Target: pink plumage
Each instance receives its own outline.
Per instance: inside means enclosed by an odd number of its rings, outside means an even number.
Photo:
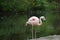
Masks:
[[[33,25],[37,25],[38,26],[42,25],[42,20],[41,19],[45,20],[45,17],[43,16],[40,17],[40,19],[37,17],[35,16],[31,16],[33,17],[30,17],[26,23],[26,25],[29,24],[33,26]]]

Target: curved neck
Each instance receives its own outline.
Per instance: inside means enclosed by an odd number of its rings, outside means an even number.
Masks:
[[[40,22],[39,20],[40,24],[42,24],[42,21],[40,16]]]

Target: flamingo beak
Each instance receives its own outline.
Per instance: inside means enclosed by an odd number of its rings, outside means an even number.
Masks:
[[[43,20],[46,21],[46,19]]]
[[[42,21],[46,21],[45,17],[43,20],[42,18]]]
[[[45,17],[43,20],[42,18],[42,21],[46,21]]]

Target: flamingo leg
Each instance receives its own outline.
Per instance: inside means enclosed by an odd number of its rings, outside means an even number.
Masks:
[[[36,40],[36,27],[35,29],[35,40]]]
[[[36,29],[35,31],[35,40],[36,38]]]
[[[33,38],[33,24],[32,26],[32,40]]]

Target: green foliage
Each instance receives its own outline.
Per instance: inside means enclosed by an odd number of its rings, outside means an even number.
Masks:
[[[0,24],[0,36],[3,35],[4,35],[3,38],[4,36],[7,37],[11,36],[12,37],[13,35],[13,38],[17,36],[19,35],[20,35],[19,40],[22,39],[20,40],[24,40],[26,36],[26,32],[25,34],[26,29],[25,26],[26,28],[25,23],[26,20],[25,19],[26,16],[23,17],[23,18],[19,16],[15,15],[16,16],[4,17],[4,18],[2,22]],[[11,39],[10,37],[8,40]],[[4,39],[7,40],[7,39],[8,38]],[[17,40],[16,37],[15,40]],[[23,31],[23,29],[24,29],[24,30]],[[3,39],[2,38],[2,40],[3,40]],[[16,35],[16,36],[15,36],[15,35]]]
[[[30,9],[33,4],[34,6],[33,0],[28,1],[30,0],[2,0],[0,4],[2,7],[4,11],[18,11],[23,10],[27,10],[28,6]]]
[[[30,9],[35,6],[38,6],[36,7],[41,6],[41,7],[44,6],[46,10],[48,10],[55,9],[56,5],[56,1],[55,3],[54,1],[50,3],[46,0],[34,0],[36,1],[32,0],[1,0],[0,3],[0,5],[4,11],[17,11]]]

